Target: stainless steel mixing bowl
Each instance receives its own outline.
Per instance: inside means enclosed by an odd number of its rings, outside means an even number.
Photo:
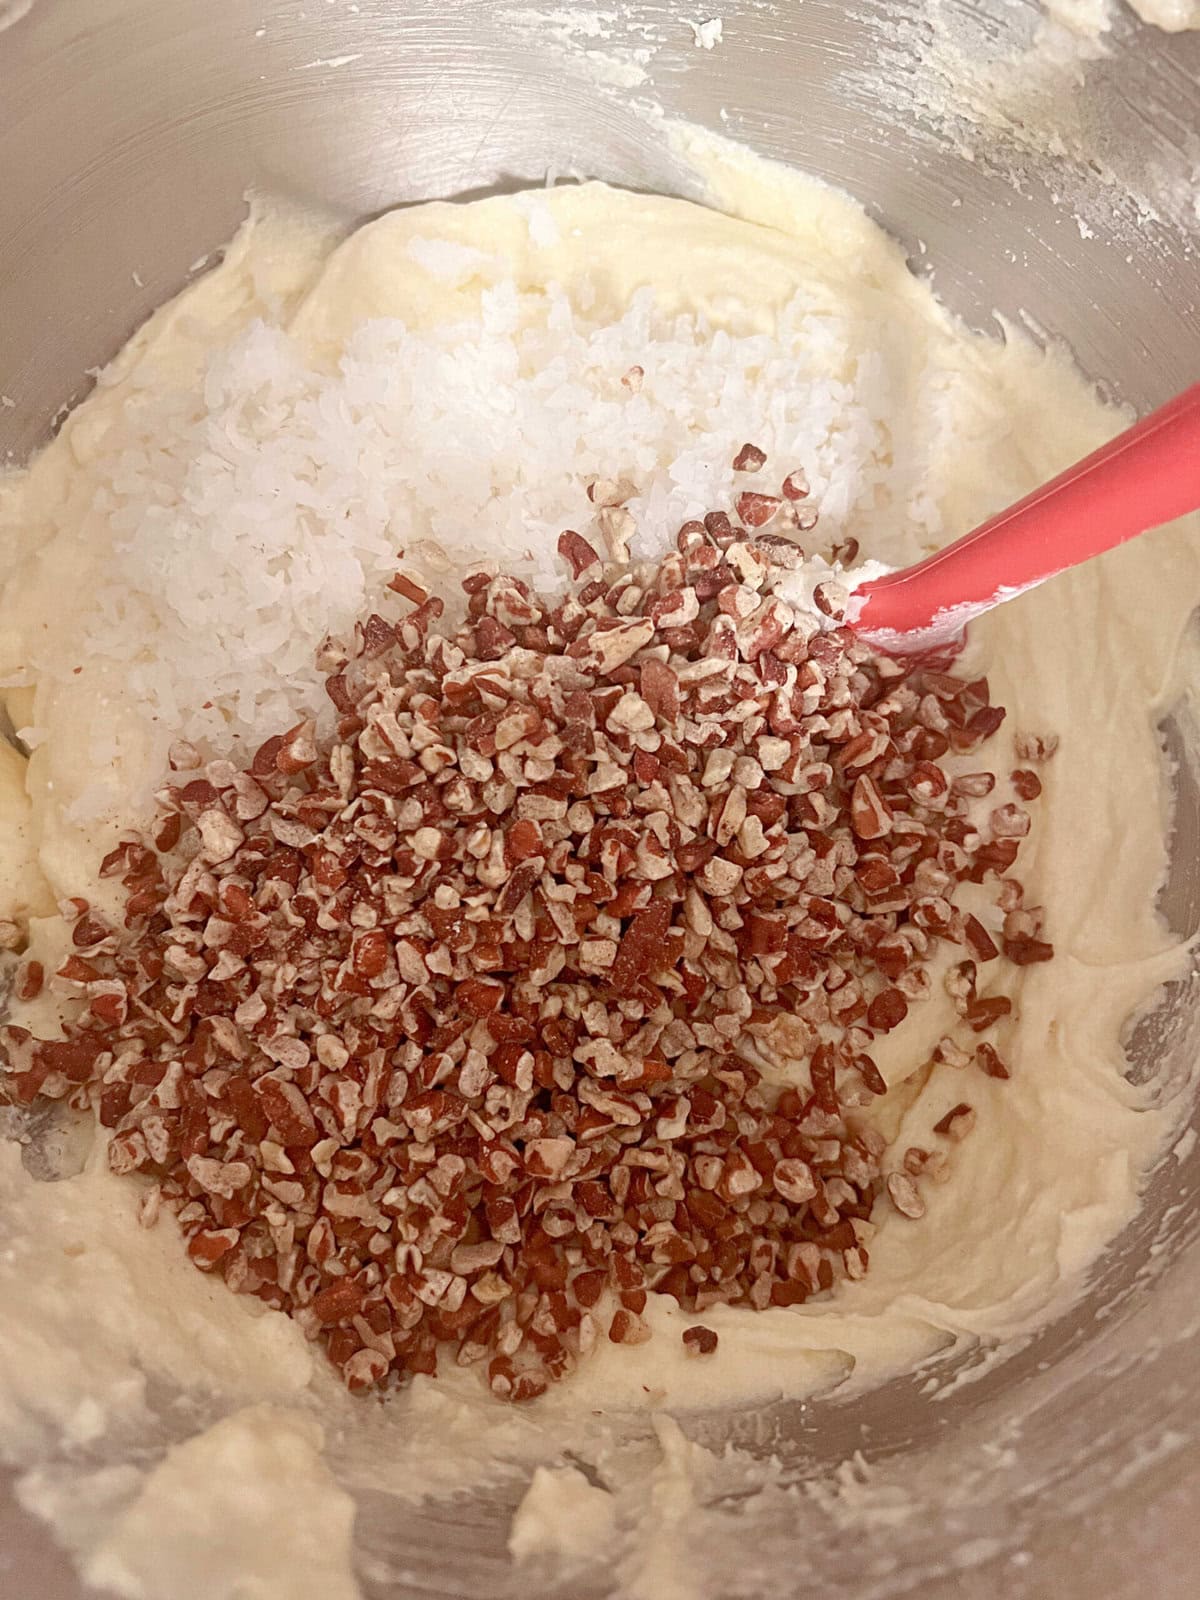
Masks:
[[[802,0],[722,0],[723,41],[702,51],[690,25],[708,16],[696,3],[553,4],[542,18],[481,0],[0,0],[0,217],[0,452],[20,461],[141,319],[235,231],[248,187],[284,192],[362,217],[400,202],[542,181],[549,170],[690,195],[697,185],[657,128],[656,108],[730,134],[851,190],[903,241],[949,305],[976,326],[992,326],[995,309],[1069,343],[1084,369],[1139,408],[1161,401],[1200,372],[1197,157],[1200,129],[1200,36],[1167,38],[1119,17],[1105,53],[1087,40],[1042,36],[1032,0]],[[900,1490],[923,1511],[893,1527],[832,1521],[816,1496],[778,1497],[771,1507],[714,1504],[707,1538],[740,1551],[720,1594],[977,1596],[1194,1595],[1200,1585],[1200,1369],[1193,1335],[1200,1317],[1200,1152],[1163,1163],[1139,1220],[1110,1252],[1085,1302],[1007,1364],[935,1401],[905,1380],[854,1403],[783,1407],[765,1416],[692,1419],[689,1430],[776,1452],[795,1481],[815,1480],[861,1449],[879,1507]],[[511,1575],[502,1543],[513,1491],[401,1516],[380,1496],[363,1502],[358,1529],[363,1587],[370,1596],[491,1596],[532,1585]],[[69,1563],[8,1496],[0,1510],[0,1591],[19,1600],[77,1594]],[[1200,921],[1199,801],[1190,774],[1191,729],[1171,723],[1167,735],[1181,764],[1172,875],[1163,910],[1185,932]],[[1190,985],[1130,1038],[1131,1072],[1163,1086],[1189,1063],[1198,1007]],[[600,1571],[567,1590],[574,1599],[610,1590]]]

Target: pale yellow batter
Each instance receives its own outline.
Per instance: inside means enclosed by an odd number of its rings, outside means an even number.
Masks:
[[[1009,767],[1014,729],[1062,736],[1021,866],[1032,903],[1046,905],[1058,959],[1023,973],[1014,991],[1020,1020],[997,1039],[1014,1072],[1007,1084],[924,1065],[950,1014],[940,990],[887,1039],[880,1066],[894,1086],[901,1141],[922,1144],[945,1109],[967,1096],[980,1120],[920,1225],[884,1216],[868,1276],[827,1303],[757,1314],[721,1308],[702,1319],[720,1331],[720,1359],[685,1363],[678,1333],[689,1319],[668,1299],[650,1306],[657,1337],[636,1351],[604,1344],[568,1387],[518,1414],[485,1401],[472,1372],[418,1384],[383,1410],[341,1396],[294,1326],[236,1298],[186,1265],[166,1222],[139,1232],[134,1186],[110,1178],[99,1154],[80,1177],[48,1186],[30,1182],[13,1147],[0,1145],[0,1209],[9,1238],[0,1260],[0,1425],[30,1468],[23,1493],[74,1542],[85,1571],[130,1595],[193,1596],[198,1590],[167,1508],[184,1482],[199,1519],[217,1519],[229,1537],[204,1549],[214,1595],[237,1569],[245,1506],[229,1485],[260,1477],[274,1449],[290,1462],[289,1492],[275,1497],[279,1558],[254,1593],[292,1597],[310,1558],[292,1535],[322,1516],[341,1564],[310,1592],[349,1596],[348,1505],[321,1458],[319,1417],[358,1436],[342,1473],[408,1494],[437,1493],[485,1477],[499,1458],[534,1461],[605,1426],[622,1408],[745,1403],[876,1381],[942,1351],[1001,1352],[1068,1303],[1097,1255],[1137,1210],[1139,1189],[1177,1118],[1123,1078],[1122,1026],[1186,960],[1153,908],[1166,863],[1167,793],[1155,724],[1182,694],[1181,639],[1200,593],[1197,529],[1161,531],[1014,603],[979,627],[971,649],[1009,713],[994,761]],[[55,897],[98,893],[94,865],[152,783],[169,731],[147,726],[117,667],[78,655],[90,595],[105,573],[114,535],[93,500],[113,420],[162,385],[196,386],[208,352],[260,316],[288,327],[304,359],[328,367],[367,318],[401,318],[412,330],[477,319],[487,286],[514,279],[523,319],[546,317],[545,284],[616,318],[639,289],[652,289],[662,318],[681,311],[768,334],[799,290],[842,331],[822,355],[830,382],[855,385],[861,357],[884,364],[897,425],[859,446],[883,484],[872,504],[849,507],[841,523],[872,557],[900,566],[1061,469],[1121,426],[1065,361],[1010,332],[1004,343],[968,334],[907,271],[901,253],[846,197],[743,156],[696,147],[717,210],[587,186],[463,206],[425,206],[383,217],[340,243],[332,230],[270,210],[238,238],[223,266],[152,320],[28,474],[0,485],[0,554],[21,561],[0,597],[0,678],[20,684],[6,694],[14,726],[36,730],[30,762],[6,752],[0,766],[0,917],[33,918],[34,948],[50,956],[61,937]],[[79,1481],[58,1463],[58,1437],[99,1442],[145,1414],[147,1379],[197,1389],[234,1414],[145,1475],[126,1465]],[[538,1506],[558,1507],[573,1485],[543,1478],[515,1538],[522,1551],[538,1548]],[[86,754],[96,726],[111,736],[112,765],[102,772]],[[915,458],[929,510],[922,528],[908,515]],[[451,276],[419,241],[465,246]],[[593,1534],[605,1521],[586,1483],[574,1486]]]

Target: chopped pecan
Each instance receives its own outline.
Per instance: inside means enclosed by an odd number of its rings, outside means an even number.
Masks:
[[[900,1172],[880,1173],[887,1142],[853,1114],[888,1085],[866,1049],[930,994],[932,962],[947,940],[967,949],[945,980],[965,1027],[981,1033],[1012,1010],[1007,997],[977,994],[981,965],[1049,959],[1040,916],[1010,876],[993,892],[1006,920],[997,940],[957,902],[959,886],[1011,872],[1029,820],[1023,806],[996,807],[989,833],[970,807],[995,789],[989,771],[949,779],[939,762],[975,750],[1001,723],[984,681],[875,656],[841,627],[821,632],[776,592],[801,556],[785,535],[757,532],[774,516],[788,533],[816,522],[803,473],[790,473],[777,496],[739,494],[740,527],[723,511],[685,525],[664,560],[619,571],[572,529],[559,542],[576,584],[564,599],[537,595],[525,581],[482,569],[464,577],[465,620],[443,623],[443,602],[403,573],[391,584],[415,609],[397,624],[370,615],[349,645],[321,648],[336,728],[308,718],[264,742],[244,767],[177,747],[153,843],[125,839],[101,865],[127,891],[125,927],[109,927],[82,900],[64,904],[73,943],[52,984],[74,997],[59,1040],[5,1026],[0,1083],[5,1099],[66,1098],[96,1107],[113,1171],[152,1178],[143,1220],[172,1209],[195,1264],[299,1319],[355,1391],[437,1366],[441,1348],[484,1373],[492,1393],[522,1402],[564,1378],[604,1334],[628,1344],[649,1338],[648,1293],[669,1294],[692,1316],[711,1306],[793,1306],[868,1272],[872,1209],[883,1192],[908,1217],[924,1205],[913,1179],[942,1181],[947,1151],[907,1148]],[[633,529],[632,484],[593,479],[588,493],[618,563]],[[1008,1075],[995,1049],[941,1040],[934,1061]],[[817,598],[829,621],[839,620],[846,592],[831,578]],[[682,1336],[689,1353],[712,1354],[717,1335],[699,1324]],[[957,1105],[935,1131],[961,1139],[975,1114]],[[1021,802],[1036,800],[1037,776],[1022,769],[1011,780]],[[29,959],[15,981],[29,999],[44,978]],[[736,470],[761,471],[763,453],[747,445]]]
[[[719,1336],[714,1330],[702,1325],[695,1325],[684,1330],[681,1336],[686,1355],[695,1358],[709,1356],[716,1352],[719,1342]]]

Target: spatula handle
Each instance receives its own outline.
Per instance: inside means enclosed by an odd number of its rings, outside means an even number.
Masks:
[[[864,601],[852,624],[867,637],[879,631],[902,634],[929,628],[941,614],[952,613],[966,618],[1150,529],[1200,508],[1200,386],[1199,382],[1010,508],[917,565],[866,584],[857,593]]]

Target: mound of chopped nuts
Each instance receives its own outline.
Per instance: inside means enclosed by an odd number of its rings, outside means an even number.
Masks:
[[[742,496],[744,528],[719,511],[680,530],[677,550],[653,567],[606,566],[577,532],[559,541],[576,583],[568,599],[543,601],[512,576],[469,576],[465,621],[441,633],[442,602],[402,575],[392,586],[415,607],[399,624],[369,616],[349,653],[325,647],[337,736],[324,740],[308,721],[263,744],[247,769],[176,746],[155,839],[123,842],[102,867],[127,890],[125,927],[110,928],[81,900],[69,905],[75,951],[49,980],[66,1002],[62,1039],[39,1041],[18,1025],[1,1029],[7,1097],[25,1105],[40,1095],[96,1107],[115,1172],[144,1174],[143,1221],[170,1207],[196,1265],[295,1317],[356,1390],[437,1366],[441,1346],[460,1364],[483,1363],[495,1395],[527,1400],[570,1372],[598,1338],[644,1342],[647,1291],[671,1294],[684,1308],[793,1306],[865,1273],[877,1199],[919,1217],[926,1151],[885,1172],[886,1144],[859,1113],[885,1086],[869,1048],[930,992],[929,957],[941,941],[963,947],[948,980],[967,1040],[1011,1011],[1007,996],[980,992],[982,973],[1052,955],[1010,874],[1040,783],[1032,769],[1012,774],[1015,798],[986,811],[997,780],[986,770],[950,778],[941,760],[976,751],[1002,724],[985,682],[874,655],[848,631],[794,612],[771,589],[801,555],[792,543],[758,531],[765,497]],[[954,903],[964,881],[997,884],[996,937]],[[1007,1076],[995,1046],[945,1038],[938,1059]],[[962,1139],[975,1117],[963,1101],[933,1131]],[[772,1092],[761,1069],[786,1058],[798,1086]],[[712,1354],[718,1336],[701,1326],[683,1334],[689,1354]],[[30,961],[17,980],[27,999],[47,980]],[[1052,753],[1044,741],[1027,742],[1031,762]]]

